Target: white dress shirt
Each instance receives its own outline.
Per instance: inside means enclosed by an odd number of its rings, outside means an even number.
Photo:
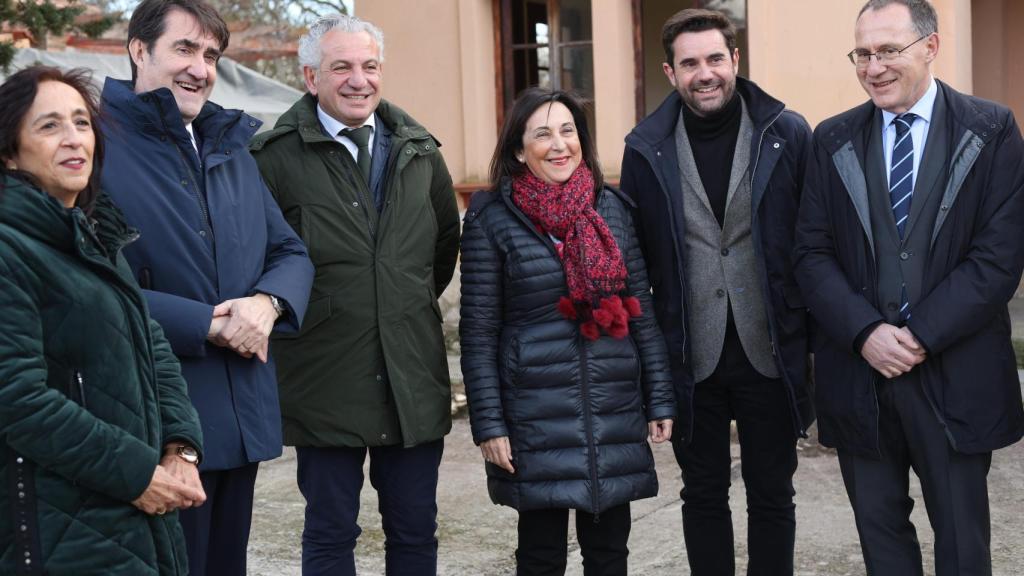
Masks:
[[[907,112],[919,116],[912,125],[910,131],[914,152],[913,158],[912,184],[916,186],[916,179],[920,162],[924,155],[924,151],[937,93],[937,82],[932,78],[928,89],[925,93]],[[883,110],[882,114],[883,132],[882,130],[886,180],[888,185],[891,168],[891,158],[896,136],[896,128],[893,121],[899,115]]]
[[[337,120],[324,111],[318,103],[317,108],[317,114],[321,124],[327,133],[331,134],[334,139],[345,147],[352,157],[353,161],[357,161],[358,149],[356,143],[346,136],[341,134],[341,130],[353,128]],[[362,126],[369,126],[372,128],[371,133],[371,137],[368,143],[370,158],[372,157],[377,134],[375,125],[376,121],[375,112],[364,122]]]

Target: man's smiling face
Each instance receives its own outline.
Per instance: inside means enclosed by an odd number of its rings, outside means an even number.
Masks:
[[[220,55],[220,42],[211,34],[204,32],[194,16],[182,10],[172,9],[165,17],[164,33],[152,44],[148,45],[134,38],[129,45],[130,55],[137,67],[135,93],[148,92],[163,87],[171,90],[185,123],[190,123],[199,113],[209,97],[216,79],[216,65]]]
[[[891,4],[883,8],[867,10],[858,19],[855,30],[856,51],[875,52],[885,49],[903,50],[893,61],[881,63],[874,57],[870,58],[867,66],[857,69],[858,78],[862,86],[877,107],[896,114],[905,113],[927,92],[931,79],[930,64],[935,59],[939,46],[938,34],[933,34],[921,38],[913,23],[909,9],[901,4]]]
[[[733,50],[730,54],[723,33],[716,29],[695,32],[685,32],[678,35],[673,42],[673,63],[663,63],[663,70],[672,85],[680,95],[687,106],[698,116],[706,116],[717,112],[730,102],[735,92],[739,60],[738,50]]]
[[[318,99],[319,104],[324,111],[335,119],[353,128],[363,125],[380,104],[383,75],[383,63],[380,56],[380,50],[372,36],[364,31],[352,33],[333,28],[320,39],[321,64],[318,69],[304,66],[304,77],[308,91]]]

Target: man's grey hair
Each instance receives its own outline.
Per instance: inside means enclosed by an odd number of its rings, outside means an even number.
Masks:
[[[928,0],[869,0],[862,8],[858,14],[858,18],[865,12],[869,10],[878,10],[893,4],[904,5],[910,12],[912,23],[920,36],[925,36],[938,32],[937,14],[934,8]]]
[[[384,62],[384,39],[383,32],[377,27],[371,23],[353,16],[338,14],[331,14],[320,18],[311,25],[307,33],[300,38],[298,48],[298,57],[300,66],[308,66],[314,69],[319,69],[322,58],[320,43],[323,36],[328,32],[335,29],[348,33],[354,33],[365,32],[371,36],[377,45],[379,62]]]

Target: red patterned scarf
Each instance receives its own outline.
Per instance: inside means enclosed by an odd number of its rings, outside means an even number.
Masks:
[[[579,320],[581,333],[590,340],[596,340],[602,332],[619,339],[628,335],[628,319],[640,315],[639,301],[634,297],[624,297],[627,272],[622,254],[608,226],[594,208],[594,181],[591,171],[583,162],[563,184],[548,184],[528,171],[514,178],[512,184],[512,200],[541,231],[561,239],[563,244],[560,250],[570,297],[562,297],[556,307],[568,319]]]

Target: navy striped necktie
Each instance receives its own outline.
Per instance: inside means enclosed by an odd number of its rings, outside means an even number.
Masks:
[[[891,158],[891,165],[889,182],[891,206],[900,238],[903,238],[907,222],[909,218],[913,189],[914,145],[910,130],[913,123],[918,117],[911,113],[905,113],[895,118],[893,122],[896,130],[896,137]]]

